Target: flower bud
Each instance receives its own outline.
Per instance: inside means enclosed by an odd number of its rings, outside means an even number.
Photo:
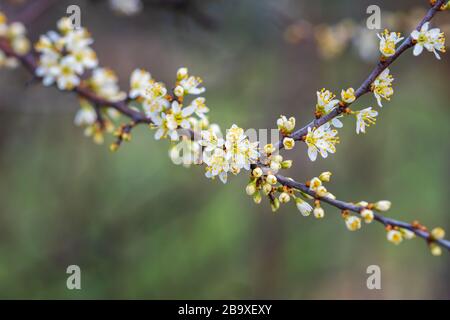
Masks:
[[[396,230],[389,230],[387,233],[387,240],[397,245],[402,242],[403,239],[402,234],[400,231]]]
[[[387,200],[383,200],[376,202],[374,205],[375,210],[382,211],[387,211],[389,210],[391,206],[391,202]]]
[[[278,198],[274,198],[271,204],[271,208],[273,212],[277,211],[278,210],[280,206],[280,202],[279,202]]]
[[[328,172],[323,172],[319,175],[319,179],[323,182],[329,182],[332,174],[331,172],[327,171]]]
[[[314,214],[315,218],[320,219],[324,217],[324,210],[320,207],[315,207],[313,211],[313,216]]]
[[[356,99],[355,94],[355,90],[352,88],[348,88],[347,90],[343,90],[341,91],[341,95],[342,101],[344,101],[346,103],[351,103],[355,101]]]
[[[24,37],[16,37],[12,42],[12,44],[11,44],[14,51],[15,52],[20,55],[24,55],[30,51],[31,45],[28,39]]]
[[[281,164],[280,163],[275,161],[271,161],[270,163],[270,167],[272,171],[276,172],[281,168]]]
[[[264,194],[268,195],[272,190],[272,185],[268,184],[270,183],[266,183],[264,184],[263,185],[263,190]]]
[[[325,187],[324,186],[320,186],[316,188],[316,192],[317,196],[322,197],[328,196],[327,195],[328,193]]]
[[[281,163],[281,168],[286,169],[288,169],[292,167],[292,160],[286,160],[282,162]]]
[[[183,97],[185,93],[185,91],[183,87],[179,85],[177,86],[176,86],[174,90],[174,94],[178,97]]]
[[[312,189],[313,190],[322,185],[322,181],[319,178],[315,177],[310,181],[310,189]]]
[[[286,150],[290,150],[294,148],[295,144],[295,143],[294,139],[290,138],[287,138],[287,137],[283,139],[283,144]]]
[[[442,228],[438,227],[433,229],[432,228],[431,235],[434,239],[443,239],[445,236],[445,232]]]
[[[274,185],[277,183],[277,179],[274,175],[270,174],[269,174],[266,179],[266,180],[269,184]]]
[[[372,222],[374,218],[374,214],[372,210],[367,209],[363,209],[360,214],[362,215],[360,216],[364,219],[365,223],[370,223]]]
[[[361,219],[357,217],[353,216],[348,216],[345,220],[345,222],[347,229],[351,231],[355,231],[361,228]]]
[[[279,196],[279,201],[282,203],[286,203],[290,201],[290,197],[288,193],[284,192],[282,192]]]
[[[179,68],[177,72],[177,78],[178,80],[182,80],[188,77],[188,69],[184,67],[180,68]]]
[[[252,172],[253,176],[257,178],[261,177],[263,174],[263,172],[261,168],[259,167],[255,168]]]
[[[361,201],[356,204],[357,205],[362,207],[366,207],[370,204],[369,203],[365,201]]]
[[[404,228],[400,229],[401,232],[403,236],[403,238],[409,240],[415,237],[415,233],[407,229],[402,229]]]
[[[435,256],[440,256],[442,254],[442,250],[440,246],[435,243],[431,243],[430,246],[430,250],[432,255]]]
[[[270,154],[274,152],[275,150],[275,146],[274,148],[273,144],[266,144],[263,148],[263,149],[266,154]]]
[[[253,200],[256,204],[260,204],[262,200],[262,196],[261,196],[260,192],[256,192],[256,194],[255,192],[253,196]]]
[[[278,154],[279,155],[276,155],[272,157],[273,161],[281,163],[283,161],[283,157],[282,156]]]
[[[299,198],[296,198],[295,200],[297,208],[303,216],[309,216],[311,213],[313,209],[309,203]]]
[[[254,182],[249,183],[246,187],[246,193],[251,196],[252,195],[256,192],[256,186]]]

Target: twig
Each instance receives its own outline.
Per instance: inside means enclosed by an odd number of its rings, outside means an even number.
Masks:
[[[346,210],[354,212],[359,214],[364,207],[359,206],[354,204],[334,199],[327,197],[319,197],[316,192],[308,187],[304,184],[291,179],[281,175],[276,175],[278,182],[283,185],[299,190],[319,200],[342,210]],[[390,226],[397,227],[409,230],[415,233],[419,237],[424,239],[428,242],[434,242],[445,248],[450,251],[450,241],[443,239],[433,239],[428,231],[420,228],[412,224],[405,222],[396,220],[389,218],[383,216],[378,213],[374,213],[374,220],[375,220],[381,223],[386,227]]]

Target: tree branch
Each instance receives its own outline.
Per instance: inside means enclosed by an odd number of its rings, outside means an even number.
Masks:
[[[354,204],[326,197],[319,197],[316,192],[308,187],[304,184],[281,175],[276,175],[278,182],[283,185],[303,192],[311,196],[316,199],[342,210],[347,210],[358,214],[365,208]],[[378,213],[374,212],[374,220],[378,221],[386,227],[390,226],[393,227],[398,227],[412,231],[417,236],[424,239],[429,243],[434,242],[450,251],[450,241],[443,239],[433,239],[429,231],[416,223],[411,224],[406,222],[400,221],[385,217]]]

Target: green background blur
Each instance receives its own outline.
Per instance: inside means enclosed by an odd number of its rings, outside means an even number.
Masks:
[[[185,168],[172,164],[168,156],[168,142],[153,140],[153,133],[143,126],[133,130],[133,140],[112,155],[106,145],[97,146],[72,124],[78,104],[75,96],[36,84],[25,86],[30,77],[23,69],[12,71],[2,69],[0,73],[0,298],[192,298],[215,299],[256,298],[297,299],[450,298],[450,254],[432,257],[423,241],[415,239],[395,246],[387,242],[382,226],[375,223],[356,232],[347,231],[337,209],[326,207],[326,219],[303,218],[291,202],[274,215],[266,201],[257,207],[245,193],[246,174],[230,178],[228,185],[206,179],[201,168]],[[226,129],[235,123],[245,128],[273,128],[279,114],[295,115],[300,127],[311,119],[318,89],[325,87],[337,93],[350,86],[357,87],[370,71],[375,62],[362,61],[352,49],[332,60],[321,60],[313,41],[292,45],[283,40],[286,16],[307,19],[313,23],[335,23],[346,18],[362,21],[370,1],[196,1],[195,10],[158,6],[144,3],[144,11],[133,17],[116,16],[104,1],[59,1],[36,20],[29,33],[34,42],[45,31],[52,29],[69,4],[78,3],[82,10],[82,24],[92,32],[101,66],[113,67],[120,77],[122,88],[127,90],[129,74],[137,67],[146,68],[156,79],[172,84],[178,67],[185,66],[204,79],[211,121]],[[345,119],[337,154],[310,163],[302,144],[285,156],[295,161],[289,175],[304,181],[328,169],[334,173],[329,189],[340,199],[373,201],[387,198],[394,203],[388,216],[409,221],[416,219],[429,226],[441,226],[450,231],[449,212],[450,107],[449,73],[450,55],[444,54],[440,63],[428,51],[415,59],[409,50],[390,68],[395,78],[393,99],[380,110],[372,96],[364,96],[354,108],[372,107],[381,112],[376,126],[370,127],[366,135],[355,135],[354,119]],[[82,275],[82,290],[67,290],[66,285],[66,267],[72,264],[80,265]],[[382,290],[368,290],[366,268],[373,264],[381,266]],[[402,10],[415,4],[427,8],[426,1],[376,1],[383,10]],[[450,22],[449,13],[439,21]]]

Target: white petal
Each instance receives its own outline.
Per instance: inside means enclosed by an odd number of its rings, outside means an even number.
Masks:
[[[313,146],[308,148],[308,155],[311,161],[315,161],[317,158],[317,151],[316,147]]]
[[[420,34],[420,32],[416,30],[415,30],[411,33],[411,37],[415,40],[417,40],[419,38]]]

